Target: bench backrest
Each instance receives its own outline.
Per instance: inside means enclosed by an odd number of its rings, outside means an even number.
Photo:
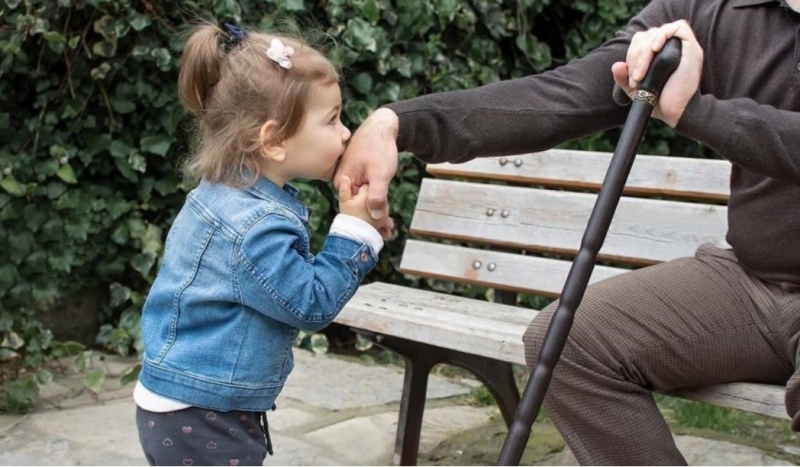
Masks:
[[[551,150],[525,155],[476,159],[467,163],[428,165],[428,172],[437,177],[423,179],[411,227],[413,236],[426,238],[407,240],[400,269],[408,274],[550,297],[558,297],[580,241],[611,157],[609,153],[583,151]],[[598,260],[607,264],[595,266],[592,282],[638,267],[692,255],[700,244],[707,242],[725,246],[730,167],[727,161],[639,155],[636,159]]]

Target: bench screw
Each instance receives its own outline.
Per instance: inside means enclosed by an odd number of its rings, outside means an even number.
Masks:
[[[489,263],[487,266],[487,268],[490,272],[495,270],[496,268],[496,264],[494,263]]]
[[[516,160],[515,158],[514,165],[517,167],[521,167],[521,166],[523,163],[522,159],[518,158]]]
[[[501,211],[501,217],[506,218],[510,215],[509,211],[504,209],[504,210]]]
[[[501,166],[505,166],[508,162],[508,160],[504,157],[499,159],[499,163]]]
[[[482,263],[479,261],[475,261],[473,264],[473,268],[476,270],[480,269],[482,267]]]
[[[486,215],[489,216],[493,216],[494,212],[495,214],[495,209],[493,208],[488,208],[486,212]]]

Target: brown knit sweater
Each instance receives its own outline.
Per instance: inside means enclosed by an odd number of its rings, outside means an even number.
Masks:
[[[616,37],[588,55],[555,70],[533,76],[491,84],[475,89],[435,94],[389,105],[399,116],[398,149],[412,152],[426,162],[463,162],[478,156],[502,155],[544,150],[569,140],[622,125],[628,110],[616,104],[612,97],[613,83],[611,64],[624,59],[632,33],[679,19],[688,19],[705,53],[704,70],[699,92],[693,97],[675,131],[702,143],[732,163],[728,240],[742,264],[761,279],[800,284],[800,83],[800,14],[787,9],[779,0],[654,0]]]

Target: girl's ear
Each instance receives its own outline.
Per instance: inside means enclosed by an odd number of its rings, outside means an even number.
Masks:
[[[259,140],[260,146],[261,157],[268,160],[279,162],[284,160],[286,156],[286,152],[282,142],[276,143],[274,133],[278,126],[278,122],[274,120],[270,120],[263,124],[260,130]]]

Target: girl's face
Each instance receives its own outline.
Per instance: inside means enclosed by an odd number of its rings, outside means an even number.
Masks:
[[[338,84],[334,83],[326,86],[320,86],[314,89],[309,97],[305,117],[298,131],[291,137],[283,141],[283,145],[285,152],[285,159],[281,165],[287,181],[293,178],[318,179],[327,181],[331,179],[337,164],[344,151],[345,143],[350,137],[351,133],[342,123],[340,119],[341,109],[341,92]]]

